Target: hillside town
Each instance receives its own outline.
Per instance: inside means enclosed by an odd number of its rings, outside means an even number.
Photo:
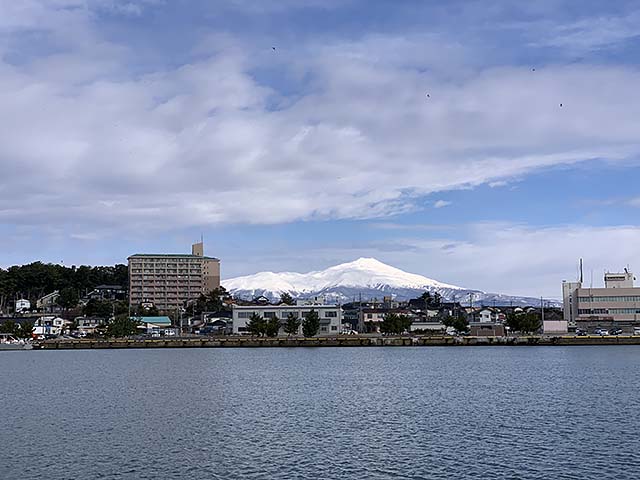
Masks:
[[[14,267],[0,276],[1,307],[0,332],[35,339],[142,336],[157,337],[240,335],[246,336],[423,335],[461,335],[495,337],[526,334],[571,335],[640,335],[640,325],[637,320],[640,289],[633,286],[634,275],[627,270],[622,273],[606,273],[604,288],[584,288],[581,281],[562,283],[563,309],[541,299],[537,305],[504,305],[474,301],[473,294],[465,298],[453,299],[445,298],[437,291],[426,290],[414,298],[399,299],[389,295],[340,301],[321,295],[297,298],[284,291],[276,300],[263,295],[247,298],[232,295],[220,283],[220,259],[204,256],[204,243],[193,244],[191,254],[133,254],[128,259],[128,266],[73,268],[69,275],[82,277],[84,282],[64,287],[62,267],[37,264],[40,277],[46,277],[53,268],[60,288],[49,291],[25,273],[31,271],[25,267],[22,288],[29,296],[9,291],[9,285],[18,283],[13,277],[21,267]],[[119,283],[96,283],[105,279],[119,279]]]

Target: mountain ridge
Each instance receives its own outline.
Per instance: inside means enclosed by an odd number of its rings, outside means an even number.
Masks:
[[[381,296],[391,296],[399,301],[417,297],[426,291],[440,294],[445,300],[465,302],[502,305],[506,304],[521,305],[540,305],[540,298],[521,296],[512,296],[461,287],[445,283],[420,275],[407,272],[369,257],[362,257],[353,261],[333,266],[326,269],[306,273],[288,272],[263,272],[224,280],[222,284],[230,293],[239,298],[250,299],[262,295],[273,301],[279,299],[281,294],[286,292],[295,298],[306,298],[323,295],[329,300],[341,302],[350,301],[360,297],[364,299],[377,298]],[[556,300],[551,300],[551,304],[557,304]]]

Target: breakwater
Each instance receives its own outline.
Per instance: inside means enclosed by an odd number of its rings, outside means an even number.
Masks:
[[[521,336],[499,337],[479,337],[465,336],[461,337],[441,336],[388,337],[354,336],[301,338],[293,337],[260,338],[228,336],[230,337],[196,337],[174,338],[132,339],[59,339],[36,342],[33,348],[46,350],[85,349],[159,348],[235,348],[320,347],[367,347],[386,346],[390,347],[429,346],[523,346],[582,345],[640,345],[640,336]]]

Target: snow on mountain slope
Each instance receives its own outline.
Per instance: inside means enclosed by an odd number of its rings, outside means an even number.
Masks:
[[[512,296],[464,288],[444,283],[416,274],[408,273],[372,258],[361,258],[355,261],[304,274],[292,272],[275,273],[271,272],[263,272],[252,275],[229,279],[222,282],[223,286],[237,298],[251,299],[262,294],[271,300],[278,300],[283,292],[287,292],[295,298],[305,298],[322,295],[329,301],[346,302],[359,298],[368,299],[390,296],[398,300],[406,300],[417,297],[426,291],[440,294],[444,299],[457,301],[466,304],[473,302],[474,305],[539,305],[540,298]],[[559,302],[551,300],[550,305],[559,306]]]
[[[262,294],[277,294],[287,292],[295,296],[322,292],[331,289],[342,287],[382,290],[396,289],[425,290],[445,289],[450,290],[464,290],[460,287],[446,284],[420,275],[409,273],[383,263],[373,258],[361,258],[352,262],[346,263],[331,267],[325,270],[312,272],[305,274],[289,272],[276,273],[270,272],[263,272],[248,276],[239,277],[223,281],[223,285],[229,292],[263,292]]]

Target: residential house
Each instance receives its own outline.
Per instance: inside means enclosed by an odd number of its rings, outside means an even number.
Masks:
[[[38,336],[50,334],[53,335],[61,335],[70,324],[70,322],[60,317],[53,315],[49,316],[42,316],[37,318],[34,323],[33,334]]]
[[[119,285],[98,285],[90,292],[86,295],[85,300],[124,300],[126,297],[126,289]]]
[[[36,307],[40,312],[45,313],[57,313],[61,311],[61,310],[57,303],[60,295],[58,290],[55,291],[46,295],[42,297],[36,301]]]
[[[174,336],[178,334],[178,329],[172,326],[172,320],[167,316],[149,316],[147,317],[131,317],[131,319],[140,323],[137,328],[143,332],[153,336]]]
[[[91,317],[84,316],[80,317],[76,317],[75,322],[77,326],[77,330],[89,334],[95,333],[96,328],[107,324],[109,320],[102,317]]]
[[[15,313],[18,314],[26,312],[30,310],[31,308],[31,303],[29,300],[25,299],[20,299],[15,302]]]

